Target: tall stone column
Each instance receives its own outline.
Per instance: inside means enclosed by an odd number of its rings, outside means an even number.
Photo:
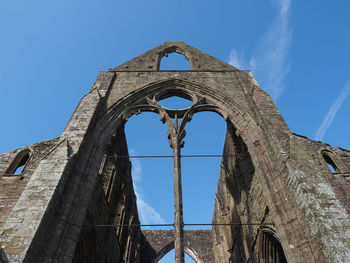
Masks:
[[[178,140],[178,136],[177,135],[172,145],[173,145],[174,165],[174,202],[175,216],[174,214],[175,224],[175,263],[184,263],[184,251],[183,236],[184,238],[183,231],[183,208],[182,197],[181,162],[181,148]]]

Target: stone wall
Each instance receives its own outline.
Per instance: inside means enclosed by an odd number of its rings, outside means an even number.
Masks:
[[[143,230],[142,233],[144,238],[142,247],[142,251],[141,256],[142,260],[139,262],[150,263],[154,263],[158,262],[161,258],[174,248],[174,230]],[[210,263],[214,262],[213,246],[212,239],[212,230],[184,230],[184,249],[187,254],[198,263]]]
[[[40,161],[54,146],[57,143],[58,139],[54,139],[14,150],[6,153],[0,154],[0,222],[0,229],[6,221],[7,217],[19,198],[35,169]],[[29,159],[26,163],[21,173],[17,175],[11,174],[7,174],[8,169],[15,160],[17,156],[24,151],[29,151]]]
[[[223,161],[222,159],[218,186],[215,201],[213,223],[224,224],[234,223],[236,225],[224,225],[214,226],[213,237],[214,238],[216,262],[258,262],[258,254],[257,241],[260,229],[265,226],[270,228],[272,223],[274,223],[270,215],[266,200],[259,180],[255,174],[255,169],[252,163],[251,157],[245,144],[232,125],[228,125],[226,134]],[[268,225],[263,224],[268,223]]]

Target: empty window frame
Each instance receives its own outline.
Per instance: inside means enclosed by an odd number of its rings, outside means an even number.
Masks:
[[[190,60],[185,54],[182,50],[175,46],[173,46],[168,48],[159,54],[157,70],[172,71],[191,70],[191,65]]]
[[[28,150],[24,150],[17,154],[17,155],[12,162],[9,167],[6,171],[5,174],[10,175],[18,175],[22,174],[24,168],[28,161],[30,157],[30,151]]]
[[[334,160],[335,160],[335,157],[333,153],[325,150],[321,152],[322,156],[332,173],[340,173],[340,171]]]

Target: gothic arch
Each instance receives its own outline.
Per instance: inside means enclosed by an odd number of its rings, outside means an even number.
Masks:
[[[187,247],[186,244],[184,249],[186,254],[190,256],[196,263],[202,263],[202,262],[198,257],[197,255],[199,254],[193,249],[188,246]]]
[[[98,118],[93,125],[94,127],[88,135],[94,143],[92,144],[86,144],[86,148],[81,148],[90,153],[84,161],[84,167],[90,167],[90,169],[85,171],[82,175],[92,181],[96,180],[97,172],[104,155],[111,141],[117,136],[116,132],[123,129],[124,124],[131,115],[146,111],[157,112],[156,108],[149,107],[145,107],[146,98],[153,99],[161,99],[173,96],[177,96],[193,100],[204,98],[205,105],[201,105],[193,111],[194,113],[202,111],[213,111],[220,115],[235,128],[235,132],[241,136],[246,145],[255,169],[255,176],[260,182],[265,197],[276,224],[276,229],[282,236],[286,236],[286,240],[281,240],[282,246],[287,248],[285,252],[287,259],[292,252],[297,253],[297,251],[291,251],[288,246],[288,238],[293,239],[298,231],[293,225],[285,225],[281,216],[288,213],[286,207],[278,205],[283,203],[279,194],[272,190],[275,181],[271,181],[270,178],[278,178],[278,166],[284,166],[285,159],[277,157],[274,149],[278,148],[283,149],[284,145],[277,145],[271,146],[271,141],[265,131],[259,127],[259,115],[253,116],[248,113],[248,106],[238,102],[234,97],[226,95],[225,90],[218,90],[214,88],[187,80],[177,78],[173,78],[162,81],[155,82],[138,89],[125,92],[118,100],[104,111],[98,113]],[[81,212],[78,209],[71,212],[74,214]],[[89,191],[85,191],[84,195],[88,195]],[[287,231],[292,234],[286,235]],[[279,141],[277,143],[281,144],[283,142]],[[288,131],[287,126],[284,130]]]
[[[346,169],[343,164],[339,159],[335,153],[327,149],[323,149],[322,148],[321,153],[324,162],[325,161],[328,165],[332,166],[336,174],[337,173],[342,173],[346,171]]]
[[[157,70],[161,70],[160,69],[161,60],[165,57],[163,56],[168,56],[168,54],[173,53],[177,53],[184,56],[185,59],[188,60],[190,67],[190,69],[193,69],[193,63],[191,63],[192,59],[190,55],[189,57],[188,51],[187,53],[184,49],[181,49],[181,47],[174,45],[175,46],[171,46],[165,49],[161,52],[158,54],[157,63]]]
[[[152,261],[152,263],[156,263],[160,260],[168,253],[172,250],[174,249],[174,241],[171,241],[171,242],[167,244],[160,250],[157,253]],[[191,248],[185,243],[184,249],[186,254],[190,256],[196,263],[202,263],[202,261],[198,258],[198,254],[195,250]]]
[[[272,263],[287,263],[282,245],[281,246],[280,240],[277,235],[275,231],[271,228],[270,228],[265,227],[260,229],[259,244],[259,258],[263,261],[261,262]]]
[[[30,153],[32,152],[28,149],[23,149],[25,150],[20,151],[13,160],[10,165],[5,172],[5,174],[14,174],[19,167],[24,166],[23,169],[24,169],[30,158]]]
[[[168,253],[172,250],[174,249],[174,241],[171,241],[171,242],[167,244],[159,251],[157,253],[152,261],[152,263],[156,263],[160,260]]]
[[[120,125],[123,125],[131,115],[140,113],[144,111],[158,112],[156,108],[146,107],[146,97],[158,99],[162,99],[173,96],[177,96],[192,100],[195,98],[204,97],[206,104],[195,109],[193,113],[204,111],[210,111],[215,112],[222,116],[225,120],[231,123],[246,143],[248,147],[248,151],[258,157],[253,160],[256,167],[264,168],[269,168],[269,171],[273,170],[271,159],[272,151],[264,151],[270,145],[266,140],[265,135],[253,117],[244,111],[244,106],[240,105],[231,98],[225,97],[225,94],[221,94],[214,89],[188,81],[176,79],[163,81],[149,85],[136,91],[129,93],[112,106],[105,115],[103,121],[96,125],[101,127],[103,136],[101,136],[100,146],[107,145],[109,138],[113,137],[114,133]]]
[[[146,98],[157,100],[173,96],[177,96],[194,101],[200,98],[204,98],[205,103],[194,110],[194,113],[202,111],[212,111],[218,113],[229,123],[234,127],[235,131],[243,140],[246,145],[255,169],[255,175],[261,183],[265,197],[268,203],[269,208],[273,215],[277,226],[276,230],[284,233],[284,229],[278,226],[282,225],[283,220],[276,211],[280,211],[284,207],[277,207],[277,203],[283,203],[277,199],[281,198],[271,191],[271,184],[273,184],[270,179],[278,177],[276,164],[282,166],[283,159],[277,158],[264,132],[258,124],[257,116],[252,116],[245,111],[246,105],[241,105],[233,98],[225,96],[225,92],[219,91],[214,88],[186,80],[174,78],[163,81],[152,83],[125,95],[109,108],[104,117],[98,125],[102,131],[100,146],[107,145],[106,139],[113,137],[116,130],[122,126],[127,121],[130,116],[146,111],[158,113],[157,109],[151,106],[146,106],[147,103]],[[282,245],[287,248],[285,252],[287,257],[289,252],[287,244]],[[297,229],[295,229],[292,233],[297,233]]]

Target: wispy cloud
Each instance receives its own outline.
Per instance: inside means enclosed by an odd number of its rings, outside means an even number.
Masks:
[[[137,204],[139,211],[142,223],[143,224],[165,224],[165,221],[157,211],[141,198],[140,199],[140,194],[137,200]]]
[[[242,66],[250,68],[264,89],[266,91],[271,95],[272,99],[277,100],[285,87],[284,79],[289,70],[289,66],[287,57],[292,38],[292,30],[289,24],[289,16],[291,4],[291,0],[275,0],[279,7],[279,11],[277,16],[263,37],[259,41],[255,50],[248,63],[247,64],[242,54],[233,49],[230,54],[229,61],[230,64],[243,69]]]
[[[136,159],[132,159],[132,173],[134,188],[137,199],[137,205],[140,218],[142,224],[163,224],[166,222],[165,221],[159,213],[150,205],[146,202],[144,197],[142,193],[142,186],[141,188],[140,184],[142,181],[142,167],[140,161]],[[135,151],[131,149],[130,152],[131,155],[137,155]]]
[[[329,128],[333,121],[337,113],[337,112],[342,105],[345,100],[350,93],[350,79],[346,84],[345,86],[336,100],[330,108],[327,114],[322,123],[319,127],[314,137],[315,140],[321,140],[324,138],[325,134]]]
[[[239,52],[235,49],[232,49],[229,56],[229,64],[230,64],[238,68],[239,69],[243,69],[247,66],[245,62],[244,55],[244,53],[243,52]]]

